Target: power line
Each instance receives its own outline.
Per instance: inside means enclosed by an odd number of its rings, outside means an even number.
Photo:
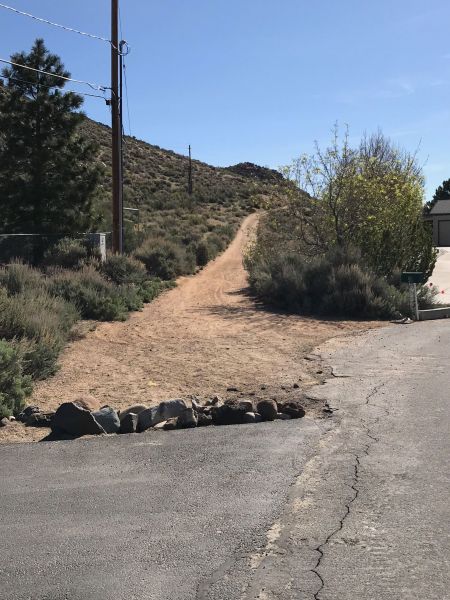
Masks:
[[[25,65],[13,62],[0,58],[0,62],[39,73],[61,79],[66,81],[70,81],[76,83],[87,85],[93,89],[99,91],[105,91],[110,88],[100,85],[81,80],[79,80],[49,72],[41,70]]]
[[[95,94],[91,94],[74,90],[66,90],[67,92],[71,92],[80,95],[90,97],[99,98],[105,100],[107,103],[109,99],[103,95]],[[30,82],[12,77],[0,75],[0,78],[6,81],[8,80],[18,82],[16,83],[21,83],[25,85],[30,84]],[[54,86],[52,86],[42,84],[38,84],[42,87],[50,89]]]
[[[8,5],[0,3],[0,8],[8,10],[15,13],[52,26],[66,31],[71,32],[93,39],[99,40],[107,43],[113,46],[117,51],[118,49],[113,44],[111,40],[105,37],[100,36],[82,31],[71,27],[56,23],[47,19],[37,16],[27,12],[22,11]],[[130,53],[129,52],[129,46],[125,43],[126,49],[126,54]]]
[[[13,7],[0,3],[0,7],[13,12],[30,18],[37,21],[42,22],[55,27],[94,39],[106,42],[111,44],[111,41],[107,38],[85,32],[66,26],[53,22],[44,18],[38,17],[30,13],[25,12],[17,9]]]

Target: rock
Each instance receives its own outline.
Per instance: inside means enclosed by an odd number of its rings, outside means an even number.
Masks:
[[[260,414],[263,421],[272,421],[276,418],[277,412],[278,414],[277,403],[273,400],[261,400],[257,405],[257,409],[259,414]]]
[[[213,424],[213,420],[211,415],[200,412],[199,414],[198,412],[198,419],[197,426],[199,427],[212,425]]]
[[[204,408],[194,397],[191,402],[193,410],[198,413],[203,411]]]
[[[10,416],[9,419],[9,421],[13,422],[17,420],[16,419],[14,416]]]
[[[254,410],[253,402],[249,400],[239,400],[238,403],[242,408],[246,408],[246,412],[253,412]],[[228,400],[224,403],[234,405],[236,404],[236,400]]]
[[[168,421],[163,421],[157,424],[152,428],[156,430],[161,430],[165,429],[165,427]],[[176,418],[175,421],[176,423]]]
[[[137,415],[144,410],[148,409],[148,406],[143,404],[135,404],[119,412],[119,418],[121,422],[127,415],[131,413]]]
[[[120,428],[118,432],[120,434],[127,434],[136,433],[138,421],[138,415],[129,411],[120,421]]]
[[[197,426],[198,420],[198,416],[196,412],[195,412],[193,408],[188,408],[177,418],[177,427],[182,428],[192,428]]]
[[[227,388],[227,392],[237,392],[239,391],[238,388],[232,386]]]
[[[74,402],[68,402],[62,404],[57,410],[52,420],[51,427],[54,432],[61,431],[77,437],[79,436],[105,433],[104,429],[96,420],[90,411]]]
[[[173,418],[164,422],[163,430],[175,430],[177,427],[177,418]]]
[[[292,418],[289,414],[283,413],[277,413],[276,418],[276,419],[281,420],[291,420]]]
[[[93,412],[92,414],[97,422],[102,426],[106,433],[111,434],[118,433],[121,423],[118,415],[115,409],[111,407],[107,406],[102,408],[98,411]]]
[[[208,399],[205,405],[206,406],[219,406],[223,404],[223,400],[220,396],[216,395],[211,399],[209,401]]]
[[[298,389],[300,387],[298,383],[294,383],[293,386],[294,389]]]
[[[288,415],[292,418],[301,418],[305,415],[305,411],[303,407],[298,400],[292,400],[290,401],[281,401],[277,402],[278,412],[283,413]]]
[[[60,429],[56,428],[55,428],[44,438],[41,440],[42,442],[59,441],[67,441],[76,439],[78,436],[71,435],[68,433]]]
[[[6,417],[2,417],[4,418],[0,419],[0,428],[2,428],[8,426],[10,423],[9,419]]]
[[[50,428],[52,423],[53,418],[55,413],[53,412],[46,412],[48,413],[38,412],[40,413],[35,413],[30,416],[26,422],[26,426],[31,427],[46,427]]]
[[[100,410],[100,401],[95,398],[94,396],[90,395],[83,395],[75,398],[72,402],[91,412]]]
[[[21,422],[26,423],[30,417],[34,414],[40,413],[41,411],[39,407],[37,406],[28,406],[18,415],[17,420]]]
[[[262,422],[262,418],[260,414],[257,412],[253,414],[255,414],[255,422],[258,423]]]
[[[237,402],[233,403],[229,402],[221,406],[217,406],[213,407],[211,413],[214,424],[218,425],[245,424],[245,415],[248,411],[248,402]]]
[[[185,401],[181,399],[168,400],[170,401],[161,402],[158,406],[149,408],[139,413],[138,418],[138,426],[137,431],[141,432],[146,430],[165,420],[178,417],[188,408]]]
[[[246,412],[244,416],[244,423],[256,423],[255,413],[253,412]]]

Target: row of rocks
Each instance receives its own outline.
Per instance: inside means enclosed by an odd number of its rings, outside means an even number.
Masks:
[[[81,398],[61,404],[55,412],[41,412],[38,407],[27,407],[17,418],[28,426],[52,428],[50,439],[76,438],[84,435],[140,433],[152,428],[168,430],[198,427],[213,425],[224,425],[254,423],[278,419],[285,420],[304,417],[305,412],[299,401],[288,401],[262,400],[253,402],[252,400],[222,400],[218,395],[202,403],[198,398],[169,400],[152,407],[141,404],[136,404],[120,412],[109,406],[98,407],[97,400],[89,398]]]

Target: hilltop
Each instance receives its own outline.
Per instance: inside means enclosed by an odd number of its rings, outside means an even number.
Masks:
[[[229,227],[234,231],[244,216],[255,210],[267,196],[274,194],[283,177],[276,171],[249,163],[244,163],[224,168],[214,167],[197,160],[193,160],[193,195],[187,193],[188,169],[188,157],[129,136],[124,137],[124,202],[127,207],[139,209],[139,213],[126,213],[127,222],[137,230],[138,224],[142,232],[165,237],[170,229],[174,229],[174,225],[185,226],[189,220],[194,227],[202,224],[202,234]],[[110,226],[109,218],[111,195],[111,161],[110,157],[111,131],[108,126],[86,119],[83,132],[99,145],[99,160],[104,168],[104,176],[98,208],[104,217],[102,224],[107,230]]]

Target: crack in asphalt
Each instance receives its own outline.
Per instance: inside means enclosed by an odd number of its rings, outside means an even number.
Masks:
[[[323,542],[314,549],[319,555],[317,562],[311,572],[315,574],[319,580],[320,584],[319,588],[314,594],[314,600],[321,600],[321,594],[325,586],[325,581],[320,572],[320,567],[325,554],[324,550],[333,537],[343,529],[345,521],[350,514],[352,505],[357,499],[359,495],[359,490],[358,486],[360,466],[360,454],[355,454],[354,472],[352,482],[350,486],[354,493],[352,498],[345,504],[345,512],[340,520],[336,529],[331,532]],[[368,457],[371,446],[380,440],[372,434],[371,428],[380,421],[380,417],[377,417],[370,428],[366,423],[362,422],[366,434],[372,441],[366,444],[362,451]],[[375,386],[366,397],[364,405],[371,405],[370,401],[386,383],[384,382]],[[385,407],[379,407],[384,409],[387,416],[391,414]]]

